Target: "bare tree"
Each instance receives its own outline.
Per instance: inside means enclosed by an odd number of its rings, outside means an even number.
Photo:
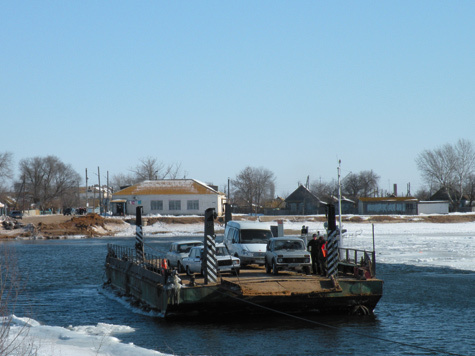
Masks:
[[[473,178],[475,170],[475,151],[473,143],[467,140],[463,139],[459,139],[454,148],[456,157],[455,174],[455,187],[459,190],[460,194],[460,199],[462,199],[464,194],[467,193],[465,189],[470,187],[473,183]]]
[[[137,179],[136,179],[135,175],[131,174],[124,174],[120,173],[113,176],[112,177],[111,181],[111,185],[114,191],[114,192],[118,191],[124,187],[132,185],[138,183]]]
[[[380,177],[372,170],[368,170],[370,171],[361,171],[359,174],[359,178],[361,190],[361,196],[363,196],[367,197],[376,192],[377,192],[378,188],[378,184]]]
[[[474,201],[475,201],[475,174],[472,173],[468,178],[464,188],[464,191],[468,198],[469,202],[469,206],[472,206]]]
[[[418,189],[414,196],[416,198],[421,201],[426,201],[430,199],[431,194],[430,190],[427,189],[423,187],[419,189]]]
[[[136,167],[130,170],[134,174],[135,178],[135,182],[146,180],[153,180],[170,178],[171,179],[176,179],[180,172],[181,168],[181,164],[171,164],[167,166],[156,158],[150,157],[139,159],[140,163]]]
[[[11,152],[2,152],[4,153],[0,153],[0,181],[2,181],[6,179],[11,179],[13,178],[12,167],[12,158],[13,156]]]
[[[13,156],[11,152],[2,152],[4,153],[0,153],[0,195],[2,195],[6,192],[7,188],[6,187],[6,183],[7,181],[12,179],[13,177],[12,162],[12,158]]]
[[[355,173],[349,173],[342,182],[342,193],[347,195],[352,198],[357,199],[360,195],[360,184],[358,175]]]
[[[378,190],[378,184],[380,177],[372,170],[367,171],[362,171],[358,173],[351,173],[343,179],[342,184],[342,188],[343,194],[348,195],[352,199],[356,200],[360,197],[366,197],[371,195]]]
[[[425,182],[429,185],[438,187],[445,190],[452,207],[455,211],[460,206],[460,202],[464,194],[464,190],[470,183],[470,178],[475,171],[475,150],[472,142],[461,138],[455,145],[447,144],[433,150],[424,150],[416,159],[416,163]]]
[[[332,182],[327,182],[320,180],[319,181],[315,181],[310,184],[310,188],[309,190],[317,197],[322,200],[326,201],[330,201],[332,196],[337,196],[338,194],[338,183],[334,180],[330,181]]]
[[[49,156],[45,157],[37,157],[20,160],[20,174],[21,180],[15,185],[22,188],[21,194],[24,200],[31,202],[43,209],[50,208],[60,208],[62,204],[62,200],[63,196],[69,195],[78,190],[79,184],[81,177],[71,166],[64,163],[54,156]]]
[[[232,182],[232,184],[235,189],[234,196],[235,200],[241,200],[247,203],[250,212],[254,212],[254,206],[256,206],[256,210],[262,204],[265,199],[272,199],[275,191],[275,180],[273,172],[267,169],[261,167],[257,168],[250,167],[248,166],[240,172]]]

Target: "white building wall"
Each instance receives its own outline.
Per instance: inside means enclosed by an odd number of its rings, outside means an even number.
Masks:
[[[418,203],[418,213],[421,214],[448,214],[449,212],[449,202],[445,201],[422,201]]]
[[[154,195],[114,196],[115,199],[127,199],[126,210],[128,215],[134,215],[136,211],[136,206],[143,206],[143,214],[146,215],[197,215],[204,215],[206,209],[213,207],[218,215],[223,215],[223,210],[222,197],[217,194],[206,194],[200,195],[195,194],[191,195]],[[180,201],[181,206],[181,210],[170,210],[170,201]],[[162,201],[162,210],[152,210],[152,201]],[[198,199],[198,209],[188,209],[188,201],[193,201]]]

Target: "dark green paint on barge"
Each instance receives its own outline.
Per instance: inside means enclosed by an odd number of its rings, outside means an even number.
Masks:
[[[146,255],[145,263],[136,259],[132,249],[109,245],[106,261],[106,272],[108,283],[124,294],[132,297],[166,317],[202,313],[210,315],[217,314],[267,313],[273,310],[288,313],[351,313],[367,314],[373,311],[383,292],[383,281],[375,278],[362,277],[365,268],[354,266],[352,276],[341,268],[339,276],[335,279],[313,275],[306,275],[295,272],[281,272],[276,276],[266,274],[264,268],[256,266],[243,270],[239,276],[221,276],[217,284],[206,284],[203,278],[167,271],[161,268],[162,259]],[[343,265],[348,272],[348,264]]]

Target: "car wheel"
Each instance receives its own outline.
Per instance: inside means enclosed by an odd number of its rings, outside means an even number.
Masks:
[[[267,274],[271,274],[271,268],[268,264],[266,259],[265,264],[265,269]]]
[[[247,264],[244,264],[243,261],[237,253],[234,255],[234,256],[240,259],[240,264],[242,269],[243,268],[247,267]]]
[[[274,275],[277,275],[278,273],[278,271],[275,260],[273,260],[272,267],[272,271]]]
[[[177,269],[179,273],[183,273],[184,271],[182,264],[181,264],[179,260],[177,263]]]
[[[239,269],[235,269],[234,268],[233,273],[235,276],[239,276],[240,272],[240,270]]]
[[[192,274],[190,270],[189,266],[186,266],[186,271],[187,275],[191,276]]]
[[[304,268],[304,273],[307,275],[311,274],[310,273],[310,267],[306,266]]]

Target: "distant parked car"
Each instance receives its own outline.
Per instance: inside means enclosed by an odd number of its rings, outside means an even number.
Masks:
[[[179,273],[184,273],[185,269],[183,265],[182,260],[188,256],[192,247],[199,246],[203,246],[203,241],[195,240],[190,241],[181,241],[172,243],[169,250],[166,255],[166,260],[167,258],[169,268],[177,268]]]
[[[305,245],[302,239],[297,237],[280,237],[276,238],[271,238],[268,243],[265,258],[265,263],[266,273],[270,274],[272,272],[275,276],[279,270],[300,270],[307,274],[310,274],[311,260],[310,253],[306,250]]]
[[[239,275],[241,265],[238,257],[232,256],[227,248],[224,244],[216,244],[216,256],[218,264],[218,270],[220,273],[224,273],[228,272],[237,275]],[[190,252],[189,256],[183,259],[183,265],[188,275],[190,275],[194,273],[203,274],[202,267],[202,262],[204,251],[204,246],[199,247],[193,247]]]
[[[8,214],[11,218],[18,219],[22,219],[23,215],[24,214],[20,211],[12,211]]]
[[[63,215],[71,215],[75,214],[75,209],[73,208],[65,208],[63,211]]]

